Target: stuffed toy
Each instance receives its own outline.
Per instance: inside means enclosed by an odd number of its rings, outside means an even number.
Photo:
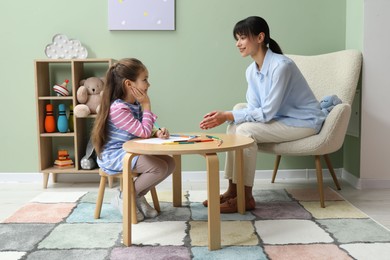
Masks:
[[[327,116],[334,107],[335,106],[342,103],[341,99],[336,95],[329,95],[331,96],[326,96],[321,100],[320,105],[322,110],[326,116]]]
[[[90,77],[80,81],[80,86],[77,91],[76,97],[79,104],[75,106],[73,112],[76,117],[86,117],[91,114],[96,114],[99,110],[100,106],[101,98],[103,91],[104,82],[103,79],[96,77]]]
[[[82,170],[83,169],[90,170],[95,168],[97,167],[96,158],[96,154],[94,148],[92,144],[91,138],[90,138],[86,148],[86,153],[83,157],[80,162]]]

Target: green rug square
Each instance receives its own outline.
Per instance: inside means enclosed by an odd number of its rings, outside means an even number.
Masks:
[[[118,190],[116,189],[111,189],[106,187],[104,194],[103,201],[103,203],[110,203],[112,198],[118,193]],[[91,203],[95,204],[97,200],[97,192],[88,192],[86,195],[81,198],[80,202],[87,203]]]
[[[381,242],[390,242],[390,232],[386,229],[370,219],[328,219],[326,220],[318,220],[318,223],[324,226],[324,229],[332,234],[335,239],[341,243],[366,242],[364,243]]]
[[[66,249],[89,248],[108,248],[114,246],[119,240],[122,229],[122,223],[109,223],[89,224],[84,223],[82,224],[62,224],[58,226],[38,245],[38,249]]]
[[[113,222],[122,223],[122,216],[119,210],[108,204],[103,203],[99,220],[94,218],[94,213],[96,204],[88,203],[79,203],[77,206],[66,220],[67,223],[88,223],[109,222]]]

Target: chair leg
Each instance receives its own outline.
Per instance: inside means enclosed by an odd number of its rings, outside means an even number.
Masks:
[[[104,196],[106,181],[107,181],[106,177],[102,176],[101,175],[99,189],[98,194],[95,211],[94,216],[95,219],[99,219],[100,217],[103,200]]]
[[[271,183],[274,183],[278,169],[280,163],[281,157],[281,155],[277,155],[275,161],[274,165],[274,169]]]
[[[108,179],[108,183],[110,188],[114,187],[113,186],[114,181],[114,177],[113,176],[109,176]]]
[[[130,192],[131,211],[132,217],[132,222],[133,224],[137,224],[138,223],[136,211],[136,200],[135,187],[133,178],[131,177],[130,179],[131,183],[129,184]]]
[[[150,190],[151,194],[151,195],[153,202],[155,210],[160,213],[161,211],[158,198],[156,190],[156,188],[154,187]]]
[[[317,176],[317,180],[318,188],[320,199],[320,203],[322,208],[325,208],[324,198],[323,183],[322,167],[321,166],[320,156],[318,155],[316,155],[315,158],[316,170]]]
[[[328,154],[324,154],[326,155],[323,155],[326,163],[330,172],[334,182],[338,190],[341,190],[341,188],[336,175],[333,168],[329,157]]]

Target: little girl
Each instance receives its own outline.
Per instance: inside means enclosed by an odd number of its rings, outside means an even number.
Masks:
[[[158,129],[153,129],[153,125],[157,117],[151,110],[151,103],[147,92],[150,85],[148,81],[148,71],[141,61],[133,58],[127,58],[121,60],[109,68],[106,75],[106,81],[101,102],[100,109],[95,120],[92,135],[92,139],[97,155],[97,164],[108,174],[115,174],[123,171],[123,158],[126,153],[122,146],[126,141],[137,138],[148,138],[154,136],[161,138],[169,138],[169,131],[165,128]],[[162,181],[174,171],[175,165],[174,159],[169,156],[145,155],[135,156],[132,162],[132,171],[141,173],[135,181],[136,198],[137,206],[137,220],[141,221],[146,217],[154,217],[158,214],[156,210],[149,205],[144,196],[150,189],[158,184]],[[118,208],[122,214],[122,203],[121,192],[111,202],[113,206]]]

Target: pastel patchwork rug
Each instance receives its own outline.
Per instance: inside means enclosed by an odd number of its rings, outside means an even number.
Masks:
[[[222,250],[209,251],[207,245],[207,209],[200,203],[206,196],[206,191],[191,191],[183,195],[183,207],[177,208],[172,207],[170,191],[160,191],[159,196],[162,213],[154,219],[150,219],[133,226],[132,236],[134,245],[128,248],[122,245],[122,219],[120,213],[108,203],[116,193],[116,189],[106,189],[105,197],[100,220],[93,219],[97,192],[44,192],[32,200],[0,224],[0,259],[26,259],[30,260],[53,259],[69,260],[130,259],[277,259],[390,259],[390,232],[346,201],[330,188],[326,190],[326,209],[319,208],[317,189],[259,190],[255,192],[256,209],[243,215],[239,214],[221,214]]]

